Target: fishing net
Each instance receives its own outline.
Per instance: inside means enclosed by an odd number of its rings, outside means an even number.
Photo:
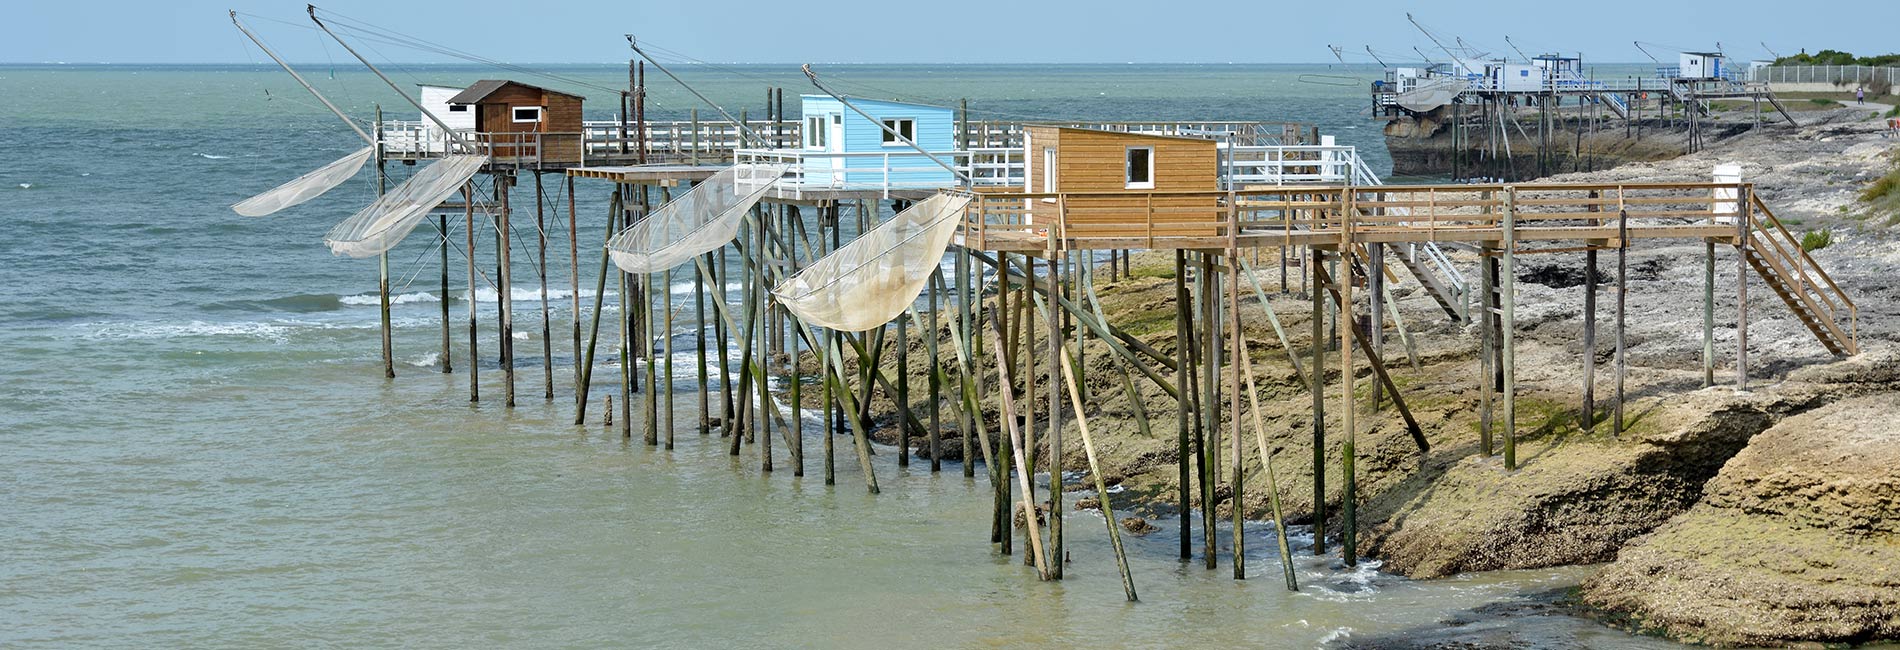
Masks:
[[[611,238],[606,245],[618,268],[629,273],[650,273],[666,270],[730,242],[736,235],[743,216],[786,171],[787,166],[739,164],[720,171]]]
[[[940,263],[971,196],[940,192],[894,216],[784,281],[773,292],[779,301],[807,324],[842,331],[862,331],[885,325],[912,305]]]
[[[325,237],[325,242],[335,254],[361,258],[380,254],[392,248],[412,231],[429,212],[457,191],[483,167],[489,158],[481,155],[452,155],[425,167],[365,208],[334,227]]]
[[[315,198],[334,188],[355,175],[371,156],[373,151],[372,147],[366,147],[272,189],[233,205],[232,209],[240,215],[251,217],[265,216]]]

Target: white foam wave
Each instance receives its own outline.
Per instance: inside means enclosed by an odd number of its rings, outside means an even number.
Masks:
[[[538,304],[540,297],[539,287],[512,287],[510,291],[511,300],[518,303],[526,301],[533,301]],[[499,292],[492,288],[483,287],[477,289],[474,293],[474,301],[492,303],[498,300]],[[550,301],[570,301],[575,294],[569,289],[558,289],[550,287],[548,295]],[[591,299],[596,295],[592,289],[582,289],[579,295],[584,299]],[[465,291],[461,294],[460,299],[469,300],[469,293]],[[618,295],[613,291],[608,291],[603,295],[611,297]]]
[[[81,331],[80,337],[95,340],[149,340],[194,337],[234,336],[278,340],[282,340],[293,326],[287,322],[208,322],[195,320],[181,323],[144,322],[91,323],[73,326]]]
[[[411,366],[428,368],[435,367],[439,364],[440,358],[439,352],[433,352],[422,356],[405,361]]]
[[[434,294],[423,292],[415,292],[392,295],[390,301],[392,305],[439,302],[439,298]],[[380,297],[375,294],[344,296],[339,299],[340,304],[362,306],[375,306],[380,304]]]
[[[30,183],[19,183],[18,186],[21,189],[30,189],[33,185]]]
[[[203,153],[194,153],[194,155],[207,159],[217,160],[228,159],[232,156],[224,155],[218,155]]]

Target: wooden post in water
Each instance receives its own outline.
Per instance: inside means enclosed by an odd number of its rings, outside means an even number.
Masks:
[[[698,392],[698,405],[699,415],[697,425],[698,435],[707,436],[710,431],[710,408],[709,369],[707,359],[707,344],[705,311],[706,307],[706,287],[709,277],[705,270],[711,265],[696,265],[694,273],[695,335],[695,347],[697,366]]]
[[[604,303],[604,297],[610,265],[610,253],[603,247],[600,257],[592,312],[584,358],[578,347],[576,351],[578,376],[577,383],[575,425],[583,424],[599,337],[599,326]],[[622,212],[623,195],[617,187],[611,198],[606,227],[606,237],[610,238],[617,230]],[[610,397],[606,405],[607,411],[603,414],[606,426],[612,424],[612,405]],[[573,226],[570,212],[570,229]],[[618,275],[618,268],[613,271]],[[574,286],[578,286],[577,278]]]
[[[1493,410],[1495,403],[1493,375],[1496,362],[1496,339],[1493,303],[1496,292],[1495,253],[1488,244],[1481,247],[1479,271],[1481,284],[1480,299],[1481,310],[1480,317],[1480,449],[1482,455],[1488,457],[1494,455],[1493,432]]]
[[[467,293],[469,349],[470,402],[479,402],[479,368],[476,295],[475,236],[472,181],[463,184],[462,191],[465,209],[465,225],[467,268]]]
[[[1119,533],[1119,527],[1111,504],[1109,492],[1098,461],[1089,431],[1085,411],[1070,360],[1066,355],[1061,355],[1060,362],[1064,381],[1077,422],[1078,429],[1082,437],[1091,475],[1097,491],[1098,499],[1106,525],[1127,600],[1134,603],[1138,599]]]
[[[1312,399],[1312,463],[1313,485],[1312,507],[1313,515],[1313,551],[1315,555],[1324,555],[1326,551],[1326,523],[1327,515],[1325,483],[1326,452],[1325,435],[1325,368],[1327,337],[1325,290],[1321,279],[1325,263],[1324,251],[1316,247],[1309,247],[1311,258],[1309,272],[1301,274],[1303,279],[1310,279],[1311,317],[1311,377],[1310,392]]]
[[[1345,275],[1338,276],[1339,294],[1338,338],[1340,342],[1341,396],[1341,426],[1345,434],[1341,449],[1342,492],[1341,553],[1346,566],[1357,566],[1356,515],[1357,504],[1355,463],[1356,459],[1355,446],[1356,436],[1354,392],[1355,374],[1352,351],[1353,304],[1350,253],[1354,246],[1353,217],[1356,209],[1352,205],[1353,196],[1349,191],[1345,197],[1346,208],[1341,220],[1340,266]]]
[[[567,221],[570,249],[570,296],[573,306],[572,321],[573,356],[575,364],[575,396],[577,407],[576,425],[582,422],[578,414],[585,409],[585,393],[583,389],[584,375],[581,365],[582,355],[581,306],[580,279],[578,265],[578,231],[574,179],[570,176],[565,179],[568,202],[568,216]]]
[[[663,381],[654,384],[654,393],[659,393],[659,386],[663,384],[665,388],[663,421],[664,425],[664,448],[670,450],[674,448],[675,423],[674,374],[672,356],[673,322],[672,293],[672,268],[664,270],[662,277],[663,295],[661,308],[663,312],[661,338],[662,336]]]
[[[1383,359],[1387,358],[1383,347],[1385,310],[1381,299],[1386,289],[1384,273],[1385,269],[1385,252],[1383,244],[1375,242],[1367,244],[1367,273],[1368,281],[1370,346],[1374,354]],[[1383,385],[1378,382],[1372,382],[1371,407],[1375,411],[1379,409],[1383,398]]]
[[[1178,249],[1174,251],[1174,280],[1176,311],[1175,326],[1175,341],[1176,381],[1180,391],[1176,406],[1179,537],[1179,558],[1184,561],[1192,558],[1191,531],[1190,464],[1191,443],[1190,404],[1187,396],[1192,384],[1189,356],[1188,294],[1185,282],[1186,272],[1186,252]]]
[[[1234,580],[1246,579],[1244,544],[1245,515],[1244,498],[1244,449],[1241,425],[1242,366],[1250,364],[1251,358],[1244,345],[1239,297],[1240,274],[1238,248],[1232,243],[1238,232],[1237,213],[1230,207],[1230,241],[1224,261],[1231,276],[1226,283],[1228,306],[1228,322],[1231,326],[1229,364],[1229,427],[1231,466],[1233,572]]]
[[[516,405],[513,342],[511,263],[510,219],[511,213],[510,197],[513,179],[511,174],[499,174],[494,176],[495,192],[498,197],[500,208],[496,223],[498,270],[497,284],[498,310],[500,314],[499,335],[504,388],[505,406],[511,408]]]
[[[388,255],[386,251],[379,255],[379,295],[380,331],[382,360],[386,379],[394,379],[390,284]],[[379,103],[375,107],[375,130],[377,134],[376,143],[373,150],[376,170],[376,193],[379,198],[383,196],[387,180],[382,143],[382,112]]]
[[[1049,447],[1051,567],[1052,578],[1062,579],[1066,556],[1063,531],[1064,487],[1062,456],[1060,383],[1057,379],[1063,354],[1063,334],[1059,320],[1059,310],[1056,304],[1062,295],[1063,286],[1060,281],[1061,253],[1053,249],[1054,236],[1052,239],[1052,251],[1047,266],[1047,284],[1048,308],[1046,312],[1047,342],[1050,378],[1048,390],[1048,443]]]
[[[941,276],[941,263],[934,269],[928,288],[926,352],[930,368],[927,382],[929,397],[928,402],[930,418],[927,441],[931,472],[941,471],[940,445],[941,441],[940,399],[941,379],[939,356],[939,340],[941,333],[939,326],[939,291],[943,284]]]
[[[910,367],[908,350],[909,336],[909,315],[901,312],[896,319],[895,327],[897,331],[896,354],[899,373],[894,397],[898,413],[898,463],[900,467],[908,467],[911,454],[911,443],[909,422],[912,417],[909,400],[908,380]]]
[[[447,214],[438,214],[440,266],[440,285],[439,302],[442,326],[441,337],[442,349],[440,355],[441,372],[445,374],[452,373],[452,358],[449,281],[449,251],[450,247]]]
[[[544,399],[551,402],[554,397],[554,385],[552,365],[551,308],[549,297],[547,256],[548,242],[544,211],[542,175],[538,170],[533,173],[535,201],[535,212],[538,248],[535,261],[538,273],[541,308],[541,336],[543,347],[544,389]]]
[[[734,417],[735,408],[732,384],[728,327],[725,318],[714,318],[714,329],[717,347],[722,413],[720,420],[722,437],[736,433]],[[712,301],[721,306],[729,304],[726,286],[729,276],[728,253],[724,246],[706,254],[709,262],[716,262],[716,267],[709,264],[713,294]]]

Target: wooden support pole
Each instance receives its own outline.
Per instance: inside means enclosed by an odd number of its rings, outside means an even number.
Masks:
[[[1177,385],[1184,387],[1176,400],[1179,537],[1179,558],[1186,561],[1192,557],[1190,512],[1193,501],[1190,497],[1190,403],[1187,396],[1187,388],[1192,384],[1189,357],[1188,293],[1185,282],[1186,274],[1186,251],[1175,250],[1174,280],[1176,308],[1175,351]]]
[[[1479,273],[1481,277],[1480,311],[1480,451],[1483,456],[1490,457],[1495,453],[1493,434],[1495,395],[1496,384],[1493,379],[1496,365],[1497,331],[1493,304],[1496,293],[1496,253],[1488,244],[1481,249]]]
[[[440,233],[440,284],[439,303],[442,324],[440,362],[441,372],[445,374],[452,373],[452,357],[449,280],[449,231],[447,214],[438,214],[438,226]]]
[[[958,266],[958,283],[959,317],[965,337],[964,348],[970,350],[973,358],[964,374],[976,373],[979,380],[981,364],[974,358],[979,357],[975,343],[975,326],[978,322],[976,312],[981,309],[981,297],[975,288],[976,280],[980,275],[980,271],[973,262],[967,248],[959,246],[956,262]],[[967,410],[960,419],[962,431],[960,435],[962,469],[965,477],[974,477],[974,465],[970,462],[973,451],[972,436],[980,414],[972,410]],[[1006,533],[1001,543],[1008,544],[1008,537]],[[999,489],[1007,490],[1006,481]],[[1008,454],[998,454],[1006,459]]]
[[[1705,244],[1705,250],[1702,335],[1703,376],[1702,387],[1714,386],[1714,371],[1715,361],[1713,331],[1714,327],[1715,256],[1715,242],[1709,239]]]
[[[1579,421],[1584,432],[1593,431],[1595,423],[1595,404],[1594,381],[1596,369],[1597,290],[1598,284],[1597,249],[1593,246],[1585,251],[1584,274],[1584,288],[1582,358],[1583,362],[1582,379],[1582,405]]]
[[[940,397],[941,381],[938,344],[941,331],[939,327],[939,291],[942,285],[940,264],[938,269],[933,270],[928,290],[926,352],[931,369],[927,381],[929,397],[928,404],[930,418],[927,443],[931,472],[941,471],[940,448],[941,444]]]
[[[718,356],[719,380],[722,414],[720,420],[722,437],[736,434],[735,405],[733,390],[733,377],[730,366],[730,336],[728,323],[726,318],[714,318],[714,329]],[[716,308],[728,304],[729,265],[728,260],[730,256],[725,246],[707,254],[713,294],[710,301]]]
[[[908,467],[912,453],[909,421],[912,417],[909,398],[909,328],[910,320],[908,314],[900,313],[896,320],[896,360],[899,372],[894,397],[899,414],[898,433],[898,463],[900,467]]]
[[[1372,352],[1384,359],[1384,328],[1385,310],[1381,299],[1386,289],[1384,244],[1375,242],[1367,245],[1368,268],[1367,269],[1371,346]],[[1375,382],[1372,387],[1371,396],[1371,408],[1375,410],[1379,409],[1384,397],[1383,385]]]
[[[671,450],[675,446],[675,424],[674,373],[672,357],[673,319],[672,268],[667,268],[662,275],[661,308],[663,312],[661,333],[663,366],[660,380],[653,385],[653,392],[657,395],[663,385],[665,390],[663,420],[664,428],[664,449]]]
[[[1615,345],[1615,408],[1613,416],[1613,434],[1620,435],[1625,429],[1625,382],[1627,370],[1625,323],[1627,311],[1628,277],[1627,269],[1628,231],[1628,210],[1619,210],[1616,264],[1617,268],[1617,292],[1614,329]]]
[[[1231,512],[1233,568],[1234,580],[1246,579],[1246,564],[1244,548],[1245,533],[1244,478],[1244,446],[1240,428],[1241,417],[1242,367],[1251,363],[1250,355],[1244,346],[1239,297],[1238,249],[1230,244],[1223,260],[1232,277],[1226,282],[1228,311],[1226,322],[1231,326],[1229,340],[1229,425],[1232,507]]]
[[[581,420],[578,414],[585,409],[584,374],[581,365],[582,353],[581,306],[580,279],[578,263],[579,255],[577,213],[574,178],[570,176],[565,181],[568,203],[568,216],[567,220],[570,254],[570,298],[572,302],[572,335],[577,415],[576,424],[580,424]],[[623,113],[622,120],[624,125],[625,117]]]
[[[1257,451],[1261,458],[1268,485],[1269,506],[1275,524],[1278,551],[1283,567],[1283,576],[1289,591],[1298,591],[1296,574],[1281,505],[1271,454],[1266,444],[1265,429],[1261,420],[1258,390],[1252,368],[1251,358],[1242,358],[1239,363],[1246,379],[1246,393],[1250,404]],[[1244,330],[1236,334],[1238,349],[1246,350]]]
[[[515,405],[515,374],[513,344],[511,261],[511,210],[510,197],[513,180],[512,175],[503,174],[494,177],[494,184],[500,207],[496,225],[498,266],[497,282],[498,308],[500,313],[499,336],[504,387],[505,406],[512,409]]]
[[[1516,188],[1506,188],[1503,222],[1502,283],[1501,335],[1503,384],[1504,438],[1503,447],[1505,469],[1516,470],[1515,347],[1515,254],[1516,242],[1514,197]]]
[[[386,379],[394,379],[391,304],[388,253],[385,251],[379,255],[379,292],[380,336],[382,360]],[[382,111],[379,103],[375,108],[375,130],[378,134],[377,143],[373,150],[376,172],[376,193],[379,198],[383,196],[387,180],[383,150],[381,143],[382,127]]]
[[[1736,390],[1747,390],[1748,384],[1748,261],[1752,244],[1750,231],[1752,224],[1751,186],[1745,185],[1739,188],[1736,205],[1738,209],[1737,221],[1737,349]]]
[[[709,435],[711,415],[710,404],[709,371],[706,328],[706,284],[711,280],[703,266],[695,269],[694,293],[695,315],[695,345],[698,386],[698,413],[697,431],[700,436]]]
[[[1026,537],[1029,541],[1030,553],[1026,554],[1026,559],[1035,566],[1041,580],[1051,579],[1050,564],[1045,556],[1038,519],[1038,511],[1034,500],[1033,483],[1029,478],[1034,473],[1024,453],[1027,445],[1021,432],[1011,398],[1006,394],[1000,400],[1003,423],[1014,449],[1016,464],[1024,469],[1015,474],[1021,493],[1021,502],[1026,522]],[[1003,326],[1000,315],[992,318],[992,324],[996,329],[998,336],[991,342],[998,360],[1006,358],[1002,345]],[[998,362],[999,383],[1007,394],[1011,385],[1008,364]]]
[[[1063,526],[1064,488],[1062,450],[1062,427],[1061,388],[1057,379],[1064,347],[1059,311],[1052,306],[1046,310],[1047,346],[1049,356],[1048,365],[1050,376],[1048,391],[1048,431],[1050,490],[1050,518],[1051,576],[1057,580],[1063,577],[1066,557]],[[1052,304],[1061,298],[1063,289],[1059,274],[1064,254],[1056,250],[1047,263],[1047,293]]]
[[[827,331],[823,335],[826,341],[825,349],[815,351],[820,366],[821,390],[821,401],[824,423],[823,433],[824,477],[824,484],[828,486],[835,485],[835,438],[837,434],[837,419],[834,415],[834,383],[831,372],[825,366],[830,354],[829,350],[836,347],[836,333]]]
[[[1096,488],[1099,502],[1107,529],[1127,600],[1134,603],[1138,598],[1119,532],[1119,526],[1112,507],[1108,490],[1089,432],[1085,411],[1072,364],[1066,355],[1062,355],[1060,360],[1062,372],[1090,468],[1090,475]]]
[[[1357,566],[1356,531],[1357,496],[1356,492],[1355,449],[1356,434],[1354,392],[1355,372],[1350,341],[1353,323],[1352,277],[1345,275],[1337,283],[1341,295],[1337,321],[1340,344],[1341,394],[1341,427],[1344,433],[1341,449],[1342,494],[1341,551],[1346,566]],[[1342,218],[1341,239],[1341,269],[1348,274],[1352,273],[1349,255],[1354,245],[1352,222],[1355,210],[1352,206],[1352,195],[1348,193],[1345,199],[1347,206]]]
[[[1302,274],[1303,279],[1310,279],[1311,315],[1311,375],[1310,391],[1312,399],[1312,477],[1313,551],[1315,555],[1324,555],[1327,549],[1326,534],[1327,509],[1325,483],[1326,453],[1325,428],[1325,367],[1327,336],[1324,271],[1326,261],[1324,252],[1316,247],[1311,247],[1310,273]]]
[[[535,259],[538,272],[541,312],[541,338],[543,350],[544,390],[544,399],[551,402],[554,397],[554,389],[551,326],[551,306],[549,297],[547,256],[548,244],[544,207],[542,175],[538,171],[534,173],[535,212],[538,250]]]
[[[604,296],[610,265],[610,252],[603,247],[601,252],[591,318],[584,357],[578,347],[576,353],[578,370],[575,425],[583,425],[599,337],[599,325],[604,303]],[[623,210],[622,194],[617,188],[611,197],[606,226],[606,236],[610,238],[616,232]],[[611,426],[612,412],[611,396],[608,398],[604,415],[606,425]],[[578,333],[578,315],[576,328]],[[619,275],[617,267],[614,272]]]
[[[476,298],[476,264],[475,259],[476,249],[475,226],[473,206],[474,195],[472,183],[464,183],[462,191],[465,209],[465,225],[467,268],[467,297],[469,350],[470,402],[479,402],[478,322]]]

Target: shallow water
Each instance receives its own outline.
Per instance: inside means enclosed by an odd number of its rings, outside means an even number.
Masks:
[[[1077,512],[1069,521],[1069,579],[1042,584],[1015,558],[996,557],[987,545],[987,485],[948,466],[942,475],[897,468],[890,448],[877,457],[883,495],[867,496],[843,438],[837,488],[822,486],[818,434],[807,435],[809,478],[794,478],[781,454],[778,473],[761,477],[752,447],[736,458],[693,432],[696,404],[679,403],[679,448],[658,451],[599,427],[570,426],[572,353],[565,349],[567,274],[555,263],[555,401],[542,401],[537,301],[517,301],[520,407],[502,409],[493,335],[494,291],[478,287],[484,403],[468,405],[463,270],[452,256],[450,289],[456,374],[438,374],[440,300],[429,226],[394,252],[397,380],[379,376],[373,262],[330,258],[320,235],[372,194],[362,177],[313,203],[261,220],[235,216],[225,206],[353,150],[350,136],[273,70],[242,67],[0,67],[0,93],[14,99],[0,130],[1,269],[0,461],[0,647],[415,646],[1042,647],[1056,644],[1317,647],[1433,626],[1475,607],[1527,598],[1576,583],[1585,570],[1503,572],[1418,583],[1301,554],[1301,593],[1282,590],[1268,525],[1248,527],[1251,581],[1176,561],[1174,530],[1128,540],[1142,603],[1124,603],[1099,516]],[[1379,162],[1384,153],[1358,90],[1299,83],[1315,66],[861,66],[836,73],[845,82],[910,98],[961,97],[1008,114],[1106,119],[1300,119],[1320,123]],[[1592,648],[1664,646],[1566,617],[1539,617],[1527,624]],[[394,100],[362,74],[340,70],[318,82],[358,115]],[[716,98],[745,102],[762,82],[695,71]],[[423,66],[404,73],[431,81],[469,81],[483,71]],[[676,117],[690,105],[682,92],[655,87],[658,117]],[[582,196],[582,233],[598,229],[599,188]],[[610,84],[621,71],[604,65],[568,71]],[[747,68],[798,90],[791,70]],[[517,292],[534,277],[518,256]]]

